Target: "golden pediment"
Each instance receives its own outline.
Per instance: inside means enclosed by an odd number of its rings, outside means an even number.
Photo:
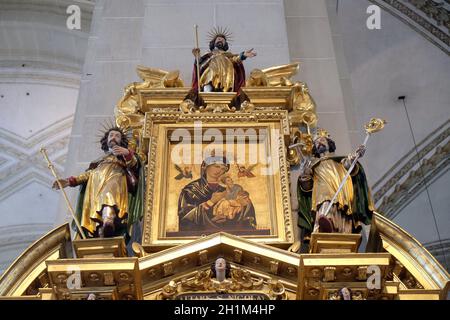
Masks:
[[[340,290],[344,287],[349,289],[351,299],[445,299],[450,283],[448,274],[416,240],[385,218],[376,214],[373,225],[374,232],[380,237],[369,239],[368,250],[376,250],[368,253],[348,252],[298,254],[225,233],[218,233],[181,245],[154,253],[136,250],[137,257],[120,257],[111,255],[111,248],[117,248],[117,239],[98,239],[97,243],[92,245],[90,252],[96,258],[69,258],[66,251],[69,231],[67,224],[55,229],[28,248],[0,278],[0,293],[3,299],[87,299],[90,295],[100,299],[176,299],[214,299],[230,297],[248,299],[252,298],[325,300],[341,300]],[[218,256],[224,257],[229,263],[234,274],[224,283],[219,283],[209,275],[211,266]],[[318,242],[326,242],[328,250],[332,241],[337,248],[354,240],[341,237],[316,238]],[[369,288],[366,283],[376,268],[380,273],[380,287]],[[67,278],[73,286],[76,272],[80,274],[80,286],[67,287]],[[380,246],[385,249],[377,251]]]

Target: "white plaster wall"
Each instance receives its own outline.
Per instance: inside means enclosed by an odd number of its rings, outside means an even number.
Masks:
[[[3,237],[0,237],[0,273],[30,244],[52,228],[58,211],[59,193],[51,189],[53,178],[39,150],[42,147],[46,147],[49,155],[57,170],[62,174],[66,157],[69,138],[78,92],[78,88],[59,87],[55,85],[42,85],[34,83],[4,83],[0,82],[0,144],[2,151],[0,158],[0,226],[4,230]],[[9,226],[19,226],[28,230],[25,237],[19,238],[16,234],[14,238],[7,237],[8,234],[14,236],[13,230]],[[37,226],[32,229],[30,225]]]
[[[53,227],[58,210],[59,193],[51,189],[53,177],[38,149],[45,147],[57,171],[63,172],[78,93],[81,69],[84,59],[90,20],[90,8],[93,4],[76,2],[82,7],[82,30],[69,30],[66,26],[66,7],[74,1],[20,1],[0,0],[0,146],[2,150],[0,157],[0,274],[27,247],[35,240],[43,235]]]
[[[10,131],[26,139],[43,130],[50,125],[62,119],[73,115],[78,94],[78,89],[58,86],[34,83],[26,83],[26,81],[19,81],[15,83],[1,83],[0,95],[4,96],[0,99],[2,116],[0,119],[0,128]]]

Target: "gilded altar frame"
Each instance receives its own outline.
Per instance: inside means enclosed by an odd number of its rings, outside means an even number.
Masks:
[[[142,244],[146,251],[157,251],[178,245],[187,243],[200,237],[179,237],[167,236],[164,232],[167,209],[165,199],[167,195],[168,182],[169,150],[169,132],[177,128],[192,130],[195,122],[201,122],[203,129],[211,128],[220,130],[242,128],[252,128],[256,127],[279,132],[276,137],[271,132],[268,136],[271,155],[276,154],[279,160],[279,168],[269,180],[273,182],[269,189],[274,191],[269,194],[267,204],[274,203],[270,207],[271,231],[270,235],[260,236],[249,235],[244,237],[257,242],[272,245],[283,248],[289,247],[294,241],[293,227],[290,202],[288,168],[287,166],[285,140],[289,135],[289,128],[288,111],[281,110],[255,110],[250,112],[228,113],[199,113],[185,114],[173,111],[160,112],[162,110],[146,112],[143,130],[143,141],[148,151],[148,162],[146,182],[147,186],[146,190],[145,209],[143,224]]]

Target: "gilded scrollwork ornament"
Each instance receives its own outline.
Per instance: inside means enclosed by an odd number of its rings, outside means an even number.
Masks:
[[[159,299],[166,300],[170,300],[174,298],[178,292],[178,285],[175,281],[171,281],[165,286],[164,286],[159,297]]]
[[[197,271],[194,277],[190,279],[185,278],[181,280],[181,288],[185,291],[196,291],[207,290],[211,289],[212,285],[212,278],[211,271],[209,270],[199,270],[201,271]]]

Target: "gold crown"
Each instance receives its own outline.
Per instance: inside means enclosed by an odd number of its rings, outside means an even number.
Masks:
[[[220,36],[226,39],[227,42],[231,42],[232,40],[232,35],[231,31],[227,28],[223,28],[219,26],[220,27],[213,27],[208,33],[208,42],[212,41],[213,40],[217,37]]]
[[[324,137],[328,138],[329,136],[329,134],[327,130],[320,128],[319,128],[316,130],[315,139],[322,137]]]

